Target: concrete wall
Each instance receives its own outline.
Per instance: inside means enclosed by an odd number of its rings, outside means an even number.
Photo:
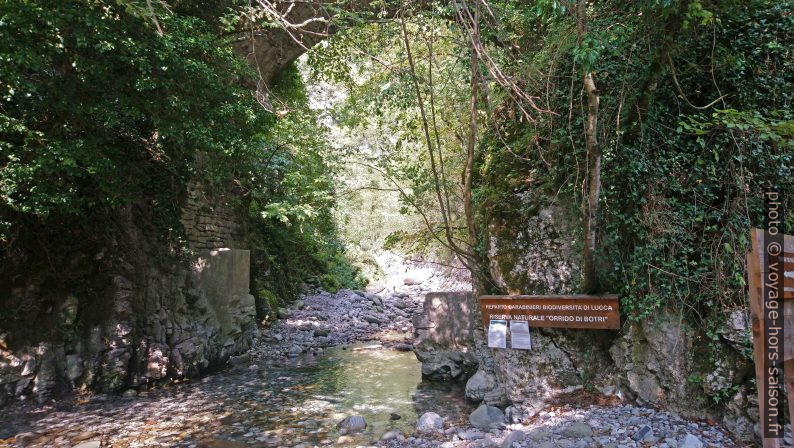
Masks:
[[[255,310],[254,297],[249,293],[250,259],[250,251],[246,250],[222,248],[213,250],[205,250],[201,252],[194,266],[194,273],[198,287],[209,306],[208,313],[212,313],[219,326],[217,330],[224,347],[235,346],[237,337],[245,328],[249,327],[255,318]]]
[[[422,364],[422,372],[424,376],[438,380],[454,380],[461,379],[476,368],[477,361],[472,349],[474,345],[472,337],[475,316],[471,313],[472,294],[467,292],[433,292],[426,295],[422,314],[414,317],[413,322],[415,334],[414,351],[418,359]]]

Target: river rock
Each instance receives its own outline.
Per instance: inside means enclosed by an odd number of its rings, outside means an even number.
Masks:
[[[703,448],[703,444],[698,437],[691,434],[687,434],[677,448]]]
[[[22,444],[22,446],[25,446],[31,442],[35,439],[37,435],[35,433],[29,432],[23,432],[25,433],[20,433],[15,436],[15,438],[16,442]]]
[[[32,357],[25,362],[22,372],[19,374],[22,376],[27,376],[32,375],[36,372],[37,368],[37,362],[36,358]]]
[[[229,362],[232,366],[237,367],[241,367],[250,364],[251,360],[251,355],[247,353],[237,356],[233,356],[229,358]]]
[[[383,434],[380,439],[381,441],[400,440],[404,440],[404,435],[400,432],[395,430],[391,430]]]
[[[645,425],[632,436],[632,438],[636,441],[643,441],[646,437],[654,435],[650,426]]]
[[[487,393],[496,387],[496,382],[492,375],[490,375],[480,368],[467,382],[465,388],[465,397],[476,402],[482,401]]]
[[[584,423],[579,422],[575,422],[563,429],[562,434],[563,436],[574,439],[579,439],[593,436],[593,431],[591,427]]]
[[[443,418],[436,413],[432,412],[426,412],[420,416],[416,426],[418,432],[430,432],[439,431],[443,429]]]
[[[417,357],[422,363],[421,371],[424,376],[432,380],[443,381],[447,381],[459,378],[465,370],[465,366],[475,364],[477,360],[472,357],[464,357],[464,355],[458,352],[438,351],[423,351],[424,346],[414,345],[414,351]]]
[[[126,398],[133,398],[137,397],[138,393],[135,389],[129,388],[131,389],[128,389],[122,393],[122,396]]]
[[[362,318],[366,321],[373,324],[380,324],[382,323],[381,319],[371,314],[367,314],[362,317]]]
[[[101,442],[97,440],[95,440],[91,441],[83,442],[79,444],[74,446],[73,448],[100,448],[101,446]]]
[[[367,424],[362,416],[355,415],[353,416],[349,416],[337,423],[337,428],[340,434],[352,434],[360,432],[367,428]]]
[[[529,439],[536,443],[546,440],[552,437],[552,433],[544,428],[536,428],[528,433],[527,436]]]
[[[498,408],[489,405],[483,404],[470,414],[469,419],[470,424],[478,429],[487,430],[497,427],[504,424],[505,418],[503,412]]]
[[[280,319],[287,319],[289,316],[289,311],[285,308],[278,308],[277,313],[277,317]]]
[[[371,294],[369,295],[368,296],[369,300],[376,306],[383,306],[383,301],[381,297],[379,295],[375,294]]]
[[[78,355],[74,354],[66,355],[66,370],[67,378],[73,381],[80,377],[84,371],[83,362],[82,358]]]
[[[500,448],[513,448],[514,443],[522,441],[525,439],[526,435],[523,431],[517,430],[508,434],[505,438]]]
[[[319,327],[314,330],[314,336],[317,337],[325,337],[329,335],[330,333],[330,329],[328,328],[323,327]]]

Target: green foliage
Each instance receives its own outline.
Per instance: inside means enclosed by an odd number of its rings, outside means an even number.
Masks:
[[[792,115],[789,107],[793,98],[790,92],[762,96],[754,93],[767,88],[754,77],[735,79],[728,62],[738,56],[753,54],[794,29],[794,23],[789,17],[775,16],[778,5],[748,4],[746,8],[724,12],[716,25],[718,35],[733,36],[738,44],[718,44],[714,50],[713,75],[706,71],[685,70],[681,87],[700,103],[721,95],[718,85],[732,85],[732,91],[725,103],[733,108],[716,109],[709,113],[694,111],[680,112],[679,104],[660,97],[646,113],[640,136],[623,139],[620,157],[613,155],[606,168],[614,178],[604,198],[613,205],[605,218],[607,225],[604,254],[619,255],[620,262],[609,275],[611,287],[621,291],[631,318],[644,318],[660,305],[688,308],[702,319],[744,303],[744,255],[748,249],[749,227],[762,225],[761,193],[764,186],[771,185],[790,191],[792,174]],[[767,52],[767,58],[754,63],[753,71],[772,83],[790,83],[792,75],[779,69],[792,63],[790,55]],[[692,40],[678,48],[683,59],[706,58],[712,52],[711,43],[699,41],[697,29],[684,34]],[[770,22],[763,32],[747,25],[759,20]],[[651,182],[627,183],[628,179],[659,179]],[[679,123],[675,132],[663,132],[675,122]],[[626,251],[626,241],[632,241],[633,250]]]
[[[603,39],[595,36],[591,33],[584,36],[578,46],[574,47],[572,51],[574,64],[581,67],[581,72],[585,73],[591,71],[603,50]]]
[[[436,181],[432,171],[418,101],[400,25],[396,23],[379,23],[358,27],[331,39],[326,46],[310,54],[309,63],[313,70],[314,78],[341,84],[347,89],[346,99],[332,111],[339,127],[354,137],[338,150],[341,159],[350,163],[344,168],[354,194],[341,200],[350,205],[344,211],[349,238],[367,246],[373,243],[380,248],[425,254],[435,253],[444,259],[448,251],[439,240],[445,240],[444,226],[436,194]],[[468,109],[460,106],[467,104],[469,80],[468,47],[457,40],[461,31],[445,19],[452,11],[420,12],[405,24],[419,86],[429,124],[436,166],[439,171],[438,182],[449,201],[451,231],[459,241],[466,241],[461,198],[462,187],[460,181],[465,161],[465,150],[459,137],[467,132]],[[365,229],[374,214],[382,224]],[[350,211],[351,207],[365,207],[364,217]]]
[[[266,113],[249,89],[257,80],[256,74],[233,50],[227,32],[240,24],[239,1],[210,2],[200,5],[181,2],[166,10],[165,3],[138,0],[59,2],[14,0],[0,4],[0,242],[4,248],[3,266],[13,263],[26,275],[37,272],[51,257],[26,256],[50,248],[41,242],[42,235],[96,235],[90,246],[84,238],[73,238],[54,250],[67,254],[74,250],[95,254],[113,238],[116,212],[134,206],[143,232],[161,232],[171,256],[186,248],[178,216],[187,180],[221,191],[236,190],[243,202],[250,205],[250,225],[259,279],[260,311],[296,296],[302,281],[314,275],[328,275],[333,288],[359,286],[362,280],[346,260],[332,217],[333,183],[325,158],[325,135],[306,103],[306,92],[297,70],[287,71],[277,82],[271,98],[278,114]],[[67,271],[74,278],[65,283],[60,273],[53,274],[65,285],[98,279],[97,275]],[[0,292],[12,285],[4,275],[0,280]],[[3,273],[11,278],[12,268]]]
[[[247,185],[245,177],[261,154],[263,134],[274,120],[256,102],[248,87],[255,78],[252,70],[233,52],[228,41],[218,35],[211,19],[164,9],[164,2],[152,2],[153,10],[144,0],[94,1],[11,1],[0,2],[0,263],[0,303],[2,324],[20,341],[62,340],[74,337],[70,332],[59,335],[48,310],[58,305],[66,294],[80,295],[81,308],[76,323],[82,331],[101,323],[112,313],[113,301],[108,299],[110,273],[118,273],[120,258],[135,266],[141,255],[156,266],[168,266],[186,252],[180,214],[187,179],[228,190],[231,185]],[[30,327],[30,321],[45,325]],[[19,291],[37,291],[28,295]]]
[[[332,176],[333,157],[328,153],[326,129],[319,124],[316,112],[309,108],[306,89],[297,66],[293,66],[279,75],[270,90],[271,99],[280,118],[269,130],[265,138],[267,153],[251,173],[250,218],[252,224],[251,242],[259,268],[256,276],[262,290],[270,291],[283,303],[293,299],[301,292],[301,283],[318,275],[321,287],[334,292],[341,288],[357,288],[366,283],[346,257],[344,245],[339,240],[337,226],[332,213],[335,197],[334,180]],[[263,301],[273,302],[269,297],[259,297],[260,316],[265,308]]]
[[[10,1],[0,5],[0,71],[2,103],[0,114],[0,202],[14,211],[44,217],[52,213],[82,213],[94,207],[114,207],[157,195],[175,180],[183,180],[193,173],[195,154],[204,154],[209,162],[202,165],[202,174],[215,181],[227,181],[257,153],[257,134],[266,128],[270,119],[258,106],[247,89],[236,82],[253,75],[227,45],[220,45],[209,24],[200,19],[157,10],[157,21],[167,33],[158,36],[150,17],[140,15],[124,1],[116,5],[97,2],[42,2]]]
[[[731,2],[721,5],[694,2],[658,1],[630,7],[612,2],[598,4],[591,9],[587,36],[581,44],[559,39],[560,30],[571,29],[571,18],[561,14],[536,17],[543,26],[527,27],[523,45],[538,49],[532,66],[525,69],[529,80],[534,72],[549,73],[543,84],[528,83],[538,95],[547,98],[553,114],[543,115],[536,124],[524,125],[513,120],[514,106],[507,100],[497,116],[497,129],[484,136],[485,155],[478,162],[479,181],[475,198],[494,221],[523,222],[551,199],[570,206],[570,216],[579,216],[586,160],[580,87],[569,75],[580,67],[592,69],[601,98],[599,139],[604,153],[602,207],[598,264],[603,290],[620,293],[624,313],[630,319],[644,319],[660,308],[674,308],[699,324],[717,327],[727,311],[745,305],[744,261],[750,226],[762,226],[762,190],[770,184],[787,192],[787,210],[793,210],[794,144],[791,90],[778,87],[794,83],[794,57],[790,51],[794,19],[787,11],[794,6],[793,2]],[[684,100],[673,83],[669,61],[673,62]],[[789,234],[794,226],[791,213],[786,224]],[[699,110],[689,105],[711,105]]]

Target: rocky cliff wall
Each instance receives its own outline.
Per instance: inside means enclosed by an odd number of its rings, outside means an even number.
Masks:
[[[682,318],[680,311],[662,309],[645,321],[626,323],[620,331],[532,329],[532,350],[488,350],[482,327],[473,330],[482,367],[467,385],[467,395],[473,399],[481,399],[493,391],[502,390],[510,401],[522,403],[529,408],[541,409],[543,401],[562,391],[585,386],[597,388],[608,394],[617,394],[641,404],[666,408],[691,417],[708,417],[723,422],[738,440],[752,443],[754,426],[758,419],[755,394],[751,390],[752,367],[744,351],[749,337],[746,315],[740,310],[734,310],[721,328],[712,334]],[[493,277],[506,292],[527,294],[574,293],[580,254],[572,243],[578,230],[573,227],[578,220],[560,206],[540,207],[535,216],[523,226],[492,224],[490,258]]]
[[[52,291],[31,282],[31,286],[11,299],[13,304],[27,301],[44,303],[26,324],[33,327],[27,338],[19,338],[20,328],[0,321],[0,403],[15,397],[33,397],[44,400],[56,394],[76,388],[116,392],[133,388],[142,389],[164,379],[191,376],[247,349],[257,334],[254,299],[249,292],[250,253],[239,248],[244,240],[244,219],[226,196],[219,198],[192,185],[182,217],[192,254],[179,256],[161,248],[132,207],[120,210],[115,218],[118,225],[109,244],[112,248],[91,256],[81,255],[81,263],[101,266],[80,280],[92,284],[107,284],[106,287],[76,291],[62,290]]]

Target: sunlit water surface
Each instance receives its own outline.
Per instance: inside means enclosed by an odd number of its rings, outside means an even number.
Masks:
[[[368,424],[365,433],[355,436],[357,442],[375,442],[385,431],[400,430],[407,434],[413,432],[418,416],[427,411],[436,412],[446,419],[456,421],[466,418],[473,408],[464,398],[464,383],[443,383],[422,381],[421,366],[413,353],[358,345],[345,349],[338,347],[330,349],[316,362],[308,362],[304,359],[296,360],[293,364],[272,371],[267,378],[272,388],[274,401],[284,403],[270,412],[266,424],[261,429],[297,440],[316,442],[327,442],[339,436],[335,428],[337,422],[350,415],[362,415]],[[392,414],[400,415],[400,419],[394,419]]]

